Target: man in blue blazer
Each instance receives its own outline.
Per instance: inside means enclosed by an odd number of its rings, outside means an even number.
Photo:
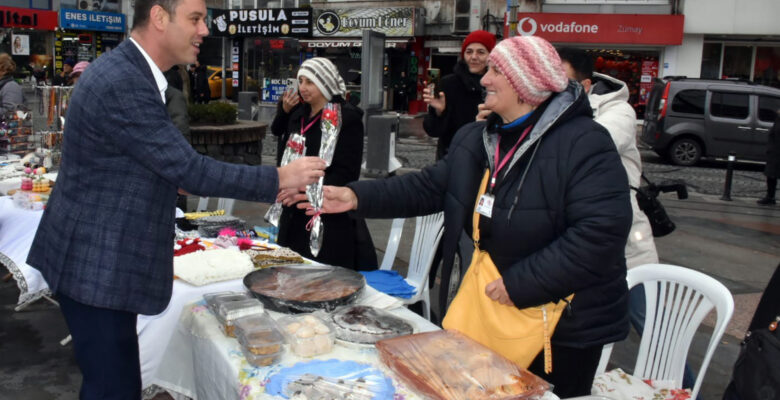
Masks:
[[[208,30],[205,21],[207,11],[203,0],[136,0],[131,36],[111,52],[100,57],[87,68],[76,86],[68,110],[61,168],[56,185],[40,224],[27,262],[39,270],[58,299],[73,340],[75,356],[83,375],[80,399],[141,399],[141,381],[136,324],[137,314],[158,314],[166,308],[172,293],[174,218],[177,188],[198,195],[273,202],[280,188],[297,188],[313,182],[323,175],[325,162],[315,157],[304,158],[283,168],[244,166],[220,162],[196,153],[173,124],[167,114],[164,98],[167,83],[162,72],[175,65],[194,62]]]

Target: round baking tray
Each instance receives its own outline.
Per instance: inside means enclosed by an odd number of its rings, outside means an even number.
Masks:
[[[243,281],[248,290],[269,309],[288,314],[313,312],[319,310],[331,311],[340,306],[351,304],[360,296],[365,286],[365,279],[362,274],[345,268],[332,266],[316,266],[304,264],[275,267],[257,270],[246,275]],[[322,290],[332,287],[336,282],[341,283],[347,282],[355,287],[354,291],[349,294],[321,300],[308,301],[298,300],[301,294],[309,293],[313,290]],[[265,289],[252,288],[259,282],[265,282]],[[274,288],[274,283],[281,283]]]

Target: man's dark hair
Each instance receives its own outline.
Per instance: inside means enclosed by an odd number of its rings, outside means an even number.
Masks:
[[[574,74],[577,81],[582,81],[586,79],[592,79],[593,75],[593,59],[585,50],[576,48],[566,47],[558,49],[558,54],[563,62],[568,62],[574,71]]]
[[[175,9],[178,4],[179,0],[135,0],[134,12],[132,29],[141,28],[145,27],[149,21],[151,8],[155,5],[159,5],[173,17]]]

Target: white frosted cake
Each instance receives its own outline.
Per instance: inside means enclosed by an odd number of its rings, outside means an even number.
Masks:
[[[174,275],[183,280],[193,285],[200,286],[215,282],[241,278],[253,271],[254,266],[249,256],[235,249],[217,249],[190,253],[180,256],[174,257]]]

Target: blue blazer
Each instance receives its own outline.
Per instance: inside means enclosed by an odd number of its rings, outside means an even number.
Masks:
[[[222,197],[268,202],[274,201],[278,188],[278,174],[273,166],[247,166],[220,162],[195,152],[170,120],[148,64],[136,46],[128,39],[115,49],[100,57],[85,70],[74,90],[67,114],[61,166],[56,184],[38,228],[27,262],[40,271],[53,292],[63,294],[87,305],[146,314],[157,314],[166,308],[172,293],[175,202],[178,187],[196,195]]]

